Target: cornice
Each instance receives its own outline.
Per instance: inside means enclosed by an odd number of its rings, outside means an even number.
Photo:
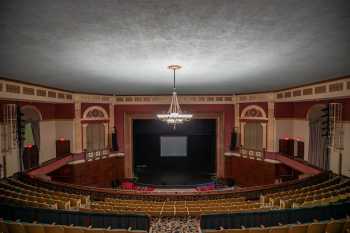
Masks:
[[[231,104],[242,103],[265,102],[287,102],[306,101],[324,99],[350,97],[350,77],[344,77],[312,84],[276,91],[257,93],[229,95],[180,95],[179,100],[180,104]],[[0,78],[0,99],[29,101],[34,102],[67,103],[81,102],[98,103],[103,103],[119,105],[157,104],[169,104],[171,95],[137,96],[120,96],[77,93],[38,85]]]

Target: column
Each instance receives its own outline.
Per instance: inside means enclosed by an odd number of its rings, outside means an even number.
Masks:
[[[275,141],[276,139],[276,131],[274,113],[274,102],[268,102],[268,112],[267,137],[267,151],[274,152],[276,151]]]
[[[234,106],[235,118],[236,119],[234,119],[237,136],[237,144],[238,148],[242,143],[241,142],[240,134],[241,136],[240,125],[240,114],[239,103],[236,103]]]
[[[75,112],[75,116],[73,122],[73,153],[81,153],[82,151],[82,139],[81,116],[81,103],[79,102],[75,102],[74,104]]]
[[[87,128],[88,124],[87,123],[83,123],[85,124],[82,124],[82,136],[83,134],[82,139],[83,137],[82,146],[83,150],[86,150],[87,148]]]
[[[108,148],[109,140],[108,134],[109,135],[108,123],[103,123],[105,132],[104,135],[104,147],[107,148]]]
[[[110,104],[109,105],[109,130],[108,134],[109,136],[109,140],[108,140],[110,148],[112,148],[112,135],[113,129],[115,126],[114,121],[115,123],[114,110],[114,104],[112,103]]]

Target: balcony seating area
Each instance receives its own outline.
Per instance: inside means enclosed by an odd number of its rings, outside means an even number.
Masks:
[[[337,176],[320,183],[304,187],[276,193],[271,194],[261,195],[260,199],[261,205],[266,206],[284,208],[295,208],[316,205],[322,205],[340,201],[345,201],[350,199],[350,180],[348,179]]]
[[[285,224],[281,224],[277,226],[267,227],[263,226],[251,228],[247,228],[241,225],[241,228],[233,229],[227,229],[221,228],[218,230],[202,230],[203,233],[326,233],[350,233],[350,219],[348,216],[347,218],[336,220],[332,219],[324,221],[320,221],[314,220],[314,222],[308,223]]]
[[[148,231],[138,230],[133,230],[132,228],[124,229],[111,229],[110,227],[106,228],[94,228],[90,226],[88,227],[84,227],[68,225],[58,225],[54,223],[52,224],[43,224],[34,222],[30,223],[18,221],[11,221],[0,219],[0,232],[3,233],[145,233]]]
[[[261,204],[257,201],[253,201],[247,200],[243,197],[239,197],[235,198],[230,198],[210,200],[188,201],[162,201],[164,202],[157,201],[135,200],[131,200],[107,198],[103,201],[92,201],[90,204],[90,208],[79,208],[83,211],[89,211],[89,210],[106,212],[127,213],[135,213],[146,214],[152,216],[198,216],[202,214],[227,213],[261,209]]]

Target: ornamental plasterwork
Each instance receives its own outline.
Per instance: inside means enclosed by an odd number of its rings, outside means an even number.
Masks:
[[[82,120],[108,120],[108,115],[106,111],[102,107],[98,106],[94,106],[87,108],[84,113]]]
[[[260,106],[254,105],[250,105],[243,109],[242,113],[241,114],[241,119],[258,120],[267,120],[267,117],[265,112]]]

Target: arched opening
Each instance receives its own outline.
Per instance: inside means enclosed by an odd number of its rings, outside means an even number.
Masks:
[[[309,162],[314,165],[318,167],[323,169],[328,170],[329,166],[329,160],[327,144],[327,136],[323,136],[322,125],[323,120],[322,119],[323,112],[322,111],[326,106],[322,104],[318,104],[311,107],[307,115],[309,123]]]
[[[100,152],[108,148],[108,120],[109,120],[107,112],[102,107],[98,106],[93,106],[86,109],[83,115],[82,123],[83,143],[83,149],[87,152]]]
[[[27,105],[20,108],[23,115],[22,119],[24,122],[24,136],[22,160],[23,160],[23,168],[26,170],[35,167],[39,165],[39,161],[40,139],[40,121],[42,118],[40,111],[36,107]]]
[[[86,132],[86,148],[87,152],[89,152],[101,150],[105,149],[105,127],[103,123],[90,123],[87,125]]]
[[[263,128],[260,122],[247,122],[244,127],[244,148],[254,150],[261,151],[263,148]]]

